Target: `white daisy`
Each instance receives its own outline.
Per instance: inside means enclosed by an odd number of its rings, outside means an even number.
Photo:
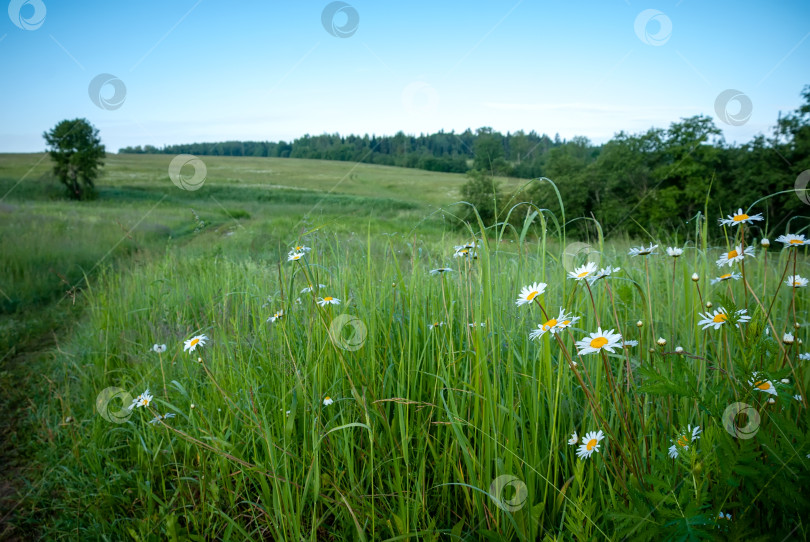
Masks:
[[[605,277],[609,276],[613,273],[617,272],[622,269],[618,267],[614,267],[608,266],[601,269],[593,275],[587,278],[587,279],[591,285],[598,280]]]
[[[724,514],[721,510],[719,513],[718,519],[722,519],[729,520],[729,522],[732,518],[732,515],[729,513]]]
[[[431,276],[432,275],[443,274],[448,272],[452,272],[454,270],[451,268],[438,268],[430,271]]]
[[[538,328],[530,333],[529,337],[533,339],[538,339],[548,332],[555,334],[559,331],[568,327],[579,320],[580,318],[565,314],[564,308],[560,308],[559,314],[556,318],[552,318],[542,324],[538,325]]]
[[[440,327],[445,325],[445,322],[441,321],[443,322],[435,322],[430,324],[429,327],[431,330],[435,328]]]
[[[802,395],[797,394],[792,397],[797,401],[801,402],[803,398]]]
[[[597,332],[591,333],[589,336],[582,339],[576,343],[579,355],[583,355],[598,352],[602,350],[606,350],[612,353],[615,348],[620,348],[622,344],[622,335],[613,333],[613,329],[605,332],[599,327]]]
[[[622,343],[624,348],[628,348],[638,346],[638,341],[636,340],[626,340]]]
[[[600,441],[604,439],[603,433],[601,430],[597,432],[588,432],[582,440],[582,444],[578,448],[576,454],[581,459],[585,459],[590,457],[594,451],[599,452]]]
[[[787,277],[786,281],[786,285],[796,288],[802,287],[806,287],[808,284],[808,279],[802,277],[798,275],[792,275]]]
[[[713,326],[715,330],[718,329],[727,322],[729,317],[725,308],[722,307],[716,310],[715,310],[713,314],[708,312],[698,314],[704,319],[698,322],[698,326],[703,326],[703,331]],[[745,323],[751,320],[751,317],[747,315],[747,309],[741,309],[736,311],[735,318],[738,328],[740,323]]]
[[[776,389],[771,381],[766,379],[756,372],[754,372],[748,382],[750,386],[759,391],[773,395],[778,395]]]
[[[465,246],[461,247],[457,247],[453,255],[454,258],[460,258],[465,257],[471,259],[477,259],[477,254],[473,248]]]
[[[749,223],[755,221],[759,221],[763,220],[762,214],[750,215],[750,216],[742,211],[741,207],[736,214],[732,215],[726,215],[729,217],[726,219],[719,219],[719,225],[734,226],[738,225],[742,223]]]
[[[543,294],[547,286],[545,283],[534,283],[530,285],[523,287],[520,293],[520,295],[516,302],[518,306],[531,303],[537,296]]]
[[[302,253],[307,253],[311,251],[311,248],[303,245],[297,245],[290,249],[289,254]]]
[[[288,261],[297,261],[301,259],[305,254],[306,253],[300,252],[292,252],[288,254]]]
[[[317,301],[317,304],[323,307],[323,306],[330,305],[338,305],[342,302],[339,299],[328,296],[322,298]]]
[[[149,393],[149,389],[147,388],[144,393],[141,394],[134,399],[133,399],[132,403],[128,408],[129,411],[136,407],[148,407],[153,399],[153,396]]]
[[[572,434],[571,438],[568,440],[568,444],[571,445],[576,445],[579,441],[578,435],[577,434],[575,430]]]
[[[678,354],[683,354],[684,352],[684,348],[680,346],[677,346],[675,349],[675,353]]]
[[[310,293],[316,289],[324,288],[327,286],[323,284],[318,284],[317,287],[313,286],[309,286],[302,289],[300,293],[302,294],[306,293]]]
[[[656,245],[650,244],[649,247],[640,246],[631,248],[628,254],[632,256],[647,255],[655,254],[653,251],[658,247],[657,243]]]
[[[735,262],[742,261],[744,257],[755,257],[754,250],[752,246],[746,246],[743,251],[742,245],[738,245],[730,251],[722,255],[716,262],[718,267],[725,265],[731,266]]]
[[[326,406],[332,405],[334,401],[328,396],[326,396],[323,401],[323,405]]]
[[[786,246],[784,248],[801,246],[810,243],[803,235],[785,234],[787,235],[781,235],[775,239],[777,242],[781,242]]]
[[[165,352],[167,348],[165,344],[154,344],[152,348],[153,351],[157,353],[161,353]]]
[[[155,424],[156,424],[161,421],[175,417],[175,413],[167,413],[163,415],[158,414],[148,423]]]
[[[682,255],[683,254],[683,250],[682,248],[674,247],[667,247],[666,251],[668,255],[674,258],[676,258]]]
[[[274,323],[279,320],[285,315],[283,309],[278,311],[271,316],[265,321],[269,322]]]
[[[698,425],[693,428],[690,424],[686,430],[682,432],[676,441],[670,441],[674,443],[669,449],[669,455],[672,459],[678,457],[680,450],[688,450],[691,443],[700,438],[701,429]]]
[[[810,361],[810,353],[803,353],[799,355],[799,359],[803,361]]]
[[[575,280],[580,281],[587,278],[593,274],[597,269],[597,264],[594,262],[588,262],[588,263],[575,269],[574,271],[568,273],[569,278],[573,278]]]
[[[732,279],[734,280],[738,280],[743,276],[735,271],[731,273],[727,273],[722,275],[721,276],[711,280],[712,285],[725,281]]]
[[[184,351],[192,352],[199,346],[204,346],[208,338],[206,335],[198,335],[188,340],[184,341]]]

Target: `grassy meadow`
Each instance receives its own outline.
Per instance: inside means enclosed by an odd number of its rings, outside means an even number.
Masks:
[[[290,159],[204,157],[208,172],[203,188],[189,193],[173,186],[166,173],[171,156],[109,155],[95,201],[64,201],[42,155],[0,155],[0,336],[4,414],[2,457],[9,479],[0,489],[1,538],[59,540],[805,540],[809,537],[810,437],[807,421],[807,288],[785,283],[788,276],[807,275],[807,247],[777,241],[766,220],[718,226],[719,215],[702,216],[680,232],[653,231],[646,239],[602,238],[597,223],[590,239],[567,238],[562,220],[538,209],[523,226],[455,225],[463,176],[378,166]],[[657,245],[651,254],[629,255],[632,247]],[[733,202],[729,214],[754,202]],[[669,256],[666,247],[683,248],[682,255]],[[742,259],[718,267],[720,257]]]

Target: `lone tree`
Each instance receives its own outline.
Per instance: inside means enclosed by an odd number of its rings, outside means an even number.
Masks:
[[[94,194],[94,181],[99,175],[99,167],[103,165],[102,158],[106,157],[105,148],[98,136],[98,130],[85,119],[62,120],[54,128],[42,134],[49,147],[49,153],[54,163],[54,173],[67,188],[70,196],[74,199],[86,199]]]

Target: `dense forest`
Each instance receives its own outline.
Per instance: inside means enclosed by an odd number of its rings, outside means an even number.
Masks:
[[[603,145],[594,145],[584,136],[566,140],[521,131],[503,134],[487,127],[461,133],[445,132],[415,136],[400,132],[393,136],[306,135],[291,142],[223,142],[122,148],[120,153],[153,153],[231,156],[262,156],[338,160],[417,168],[435,171],[467,173],[470,179],[461,195],[476,204],[486,222],[504,219],[513,203],[528,201],[562,216],[555,190],[546,182],[531,181],[516,193],[502,194],[492,177],[506,176],[530,179],[545,177],[554,181],[565,205],[565,217],[593,217],[607,229],[638,234],[651,225],[672,228],[682,224],[707,207],[713,216],[758,202],[755,211],[768,213],[767,232],[786,229],[788,222],[805,214],[805,204],[793,190],[798,174],[810,168],[810,84],[802,90],[803,104],[796,110],[778,118],[770,135],[759,135],[742,145],[727,144],[712,117],[698,115],[672,124],[667,128],[652,128],[643,133],[629,134],[621,131]],[[518,222],[526,212],[525,206],[509,219]]]

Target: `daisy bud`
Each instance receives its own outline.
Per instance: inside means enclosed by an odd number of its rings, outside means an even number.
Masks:
[[[195,408],[195,404],[192,403],[190,406],[191,409],[194,409]]]
[[[72,417],[69,416],[65,418],[65,423],[71,423],[72,421]]]
[[[799,329],[801,326],[802,325],[797,322],[793,324],[795,329]]]
[[[797,343],[798,345],[802,345],[803,343],[802,339],[798,338],[800,339],[797,339]]]
[[[638,320],[636,324],[637,326],[637,327],[641,328],[643,325],[643,323],[640,319],[639,322]]]
[[[712,308],[713,304],[709,301],[707,301],[705,305],[707,309],[708,309]]]
[[[683,347],[679,346],[678,345],[675,349],[675,353],[678,354],[682,354],[684,351]]]
[[[785,333],[783,336],[783,340],[784,344],[789,345],[793,344],[795,339],[793,335],[789,333]]]
[[[768,398],[768,403],[771,404],[775,403],[775,399],[774,398],[770,398],[769,400]]]
[[[763,248],[767,248],[770,246],[770,242],[767,238],[763,238],[760,243]]]
[[[781,382],[785,384],[789,384],[790,383],[789,379],[785,378],[786,379],[781,379]]]
[[[666,346],[667,342],[663,337],[659,337],[658,341],[657,339],[657,344],[662,347]]]
[[[653,348],[649,348],[649,352],[652,354],[655,353],[655,349]]]
[[[693,273],[691,277],[691,280],[697,282],[699,279],[699,275],[697,273]]]

